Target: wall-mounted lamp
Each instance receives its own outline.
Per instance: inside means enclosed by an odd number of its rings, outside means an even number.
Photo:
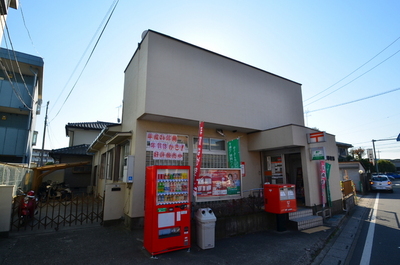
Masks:
[[[1,118],[3,120],[7,120],[7,116],[6,115],[2,115]]]
[[[222,136],[225,137],[225,136],[222,129],[216,129],[216,132]]]

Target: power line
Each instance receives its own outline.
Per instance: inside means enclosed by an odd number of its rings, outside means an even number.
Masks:
[[[307,114],[313,112],[319,111],[332,108],[349,104],[364,100],[375,97],[389,93],[394,92],[398,90],[400,90],[400,88],[397,88],[392,90],[384,92],[370,96],[355,100],[339,104],[331,106],[318,109],[309,111],[307,111]]]
[[[33,40],[30,34],[30,32],[26,24],[25,18],[22,7],[21,2],[19,2],[19,6],[18,9],[20,10],[24,26],[27,32],[28,36],[31,41],[31,43],[33,47],[36,51],[39,56],[42,57],[36,48],[33,42]]]
[[[320,100],[328,96],[337,91],[353,82],[359,78],[363,76],[371,71],[377,67],[382,64],[395,55],[400,52],[400,49],[393,54],[385,59],[386,60],[381,61],[381,62],[370,69],[352,80],[344,85],[335,90],[324,96],[304,106],[307,106]]]
[[[304,102],[309,100],[317,96],[326,91],[337,84],[351,75],[364,66],[375,58],[387,49],[397,41],[400,39],[400,37],[399,37],[396,39],[386,47],[377,54],[370,59],[366,62],[353,71],[349,74],[344,77],[332,85],[320,92],[309,98],[305,100],[304,101]]]
[[[14,93],[18,99],[24,106],[27,109],[31,111],[32,111],[32,107],[31,109],[24,101],[21,95],[20,94],[16,89],[11,79],[10,78],[6,68],[4,65],[2,60],[0,60],[0,64],[12,88]]]
[[[119,0],[117,0],[115,3],[114,7],[112,9],[111,13],[110,13],[106,22],[92,50],[85,64],[78,77],[67,96],[60,108],[52,120],[54,120],[58,115],[62,109],[71,94],[76,86],[79,80],[87,66],[98,44],[109,22],[114,12],[116,7],[118,4]]]
[[[6,20],[4,20],[4,25],[3,23],[3,19],[0,19],[2,27],[6,29],[7,36],[10,43],[11,49],[13,53],[13,59],[11,54],[10,53],[10,49],[8,49],[7,39],[5,39],[5,44],[7,48],[8,58],[10,60],[10,64],[9,68],[13,73],[17,73],[16,72],[12,63],[11,60],[14,60],[18,69],[18,71],[25,89],[32,100],[32,104],[34,99],[34,98],[29,90],[21,70],[17,56],[15,51],[13,45],[8,27]],[[7,74],[8,79],[13,89],[14,93],[25,107],[30,110],[32,110],[31,108],[27,106],[29,104],[26,104],[22,98],[22,96],[16,90],[9,76],[8,76],[6,68],[4,64],[2,64],[3,71]],[[15,82],[16,85],[19,91],[18,82],[16,75],[13,75]],[[0,1],[0,5],[3,9],[3,5]],[[37,84],[33,84],[34,87]]]
[[[109,12],[111,12],[112,6],[110,6],[110,7],[100,24],[98,28],[94,34],[93,34],[92,38],[88,44],[85,50],[82,54],[78,62],[75,67],[64,86],[62,90],[59,94],[55,102],[50,110],[51,113],[53,109],[53,108],[57,106],[58,101],[64,92],[71,80],[78,68],[84,58],[84,56],[87,52],[89,49],[91,44],[95,39],[95,38],[98,34],[99,30],[101,29],[101,25],[104,24],[104,23],[108,16]]]

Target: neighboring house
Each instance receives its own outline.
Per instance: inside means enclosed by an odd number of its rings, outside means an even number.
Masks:
[[[125,186],[125,165],[133,165],[133,183],[126,184],[124,203],[112,205],[114,211],[119,211],[131,227],[141,224],[144,213],[144,195],[146,166],[157,165],[190,165],[192,177],[196,161],[199,121],[204,121],[204,138],[202,168],[228,168],[228,157],[227,144],[232,140],[239,140],[240,158],[245,174],[241,179],[242,196],[248,196],[250,190],[262,188],[265,182],[297,184],[304,193],[298,203],[310,207],[322,204],[320,171],[321,159],[326,159],[331,164],[330,175],[330,197],[332,201],[332,212],[340,212],[342,208],[342,195],[340,185],[340,175],[337,156],[338,151],[334,135],[308,128],[304,126],[301,84],[246,64],[151,30],[145,31],[137,48],[125,71],[122,124],[105,128],[87,150],[95,154],[93,161],[93,170],[98,180],[96,190],[101,195],[109,185]],[[173,156],[162,159],[152,144],[159,145],[152,139],[156,135],[163,139],[174,138],[182,151],[174,160]],[[227,196],[221,196],[215,200],[225,200]],[[193,197],[194,203],[199,202],[199,198]],[[193,179],[189,185],[193,186]]]
[[[54,159],[51,157],[49,155],[50,150],[34,149],[33,150],[31,162],[32,166],[34,163],[36,166],[40,165],[42,158],[42,152],[43,154],[43,165],[45,165],[49,163],[54,163]]]
[[[340,162],[339,165],[341,180],[352,180],[355,186],[357,191],[362,191],[362,184],[361,182],[363,181],[361,177],[366,171],[360,162],[356,161],[351,161],[353,162]]]
[[[32,155],[32,150],[37,138],[37,132],[35,132],[36,116],[40,114],[42,99],[42,91],[43,69],[44,63],[42,58],[31,55],[2,48],[0,48],[0,126],[0,161],[2,162],[30,164]]]
[[[353,147],[353,145],[345,143],[337,142],[338,154],[338,156],[339,162],[346,161],[347,161],[347,158],[349,155],[348,149]]]
[[[92,176],[91,171],[92,153],[86,153],[89,146],[96,138],[102,130],[108,126],[116,125],[115,123],[96,121],[98,122],[90,122],[68,123],[65,127],[66,131],[66,135],[70,138],[68,147],[58,149],[54,149],[49,152],[49,156],[58,164],[65,164],[81,162],[90,162],[89,164],[82,166],[63,169],[48,175],[43,181],[51,180],[60,182],[64,182],[69,185],[70,188],[82,191],[82,190],[90,192],[92,191],[92,186],[95,185],[95,180]]]
[[[43,181],[52,180],[52,181],[63,182],[67,184],[71,188],[74,193],[74,191],[87,192],[85,191],[91,192],[92,180],[91,168],[92,154],[89,154],[86,152],[89,146],[87,143],[79,145],[63,148],[51,150],[49,154],[58,164],[68,164],[80,162],[90,162],[86,165],[78,166],[66,168],[55,172],[50,174],[43,179]]]
[[[98,121],[96,122],[87,122],[69,123],[65,126],[66,136],[69,137],[69,147],[84,144],[90,144],[94,141],[101,131],[108,126],[116,125],[116,123]]]

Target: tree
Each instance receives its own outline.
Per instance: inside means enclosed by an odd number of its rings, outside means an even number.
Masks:
[[[358,160],[362,160],[362,157],[365,152],[365,149],[363,149],[360,147],[357,149],[351,149],[350,152],[351,155]]]
[[[378,168],[380,172],[389,173],[397,172],[396,171],[396,167],[391,161],[387,160],[378,160]]]
[[[364,168],[366,172],[374,172],[376,171],[376,167],[368,160],[370,159],[361,159],[360,162]]]

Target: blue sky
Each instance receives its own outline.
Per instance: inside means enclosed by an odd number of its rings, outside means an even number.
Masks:
[[[396,138],[400,131],[400,30],[400,1],[356,1],[250,1],[144,1],[120,0],[86,68],[82,71],[104,25],[111,8],[116,1],[74,0],[68,1],[20,0],[20,10],[10,10],[7,20],[9,35],[4,34],[2,47],[13,48],[18,51],[42,57],[45,63],[43,99],[45,104],[49,101],[49,121],[45,144],[45,149],[54,149],[68,146],[68,138],[65,134],[65,125],[69,122],[81,122],[102,121],[117,122],[121,109],[124,77],[124,71],[135,50],[144,30],[151,29],[179,39],[292,80],[302,84],[306,126],[314,127],[335,135],[337,141],[351,144],[365,149],[372,148],[372,140]],[[400,142],[389,140],[376,142],[377,157],[384,159],[400,158]],[[39,135],[38,149],[42,146],[44,110],[36,125]]]

